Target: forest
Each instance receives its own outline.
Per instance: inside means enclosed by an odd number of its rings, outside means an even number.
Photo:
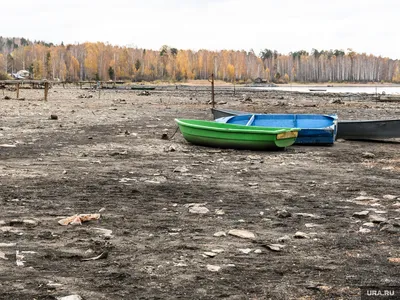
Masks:
[[[400,61],[364,53],[357,53],[351,49],[343,50],[320,50],[313,49],[309,52],[304,50],[294,51],[287,54],[282,54],[277,51],[266,48],[257,54],[252,50],[248,51],[224,50],[219,51],[201,50],[181,50],[165,45],[158,50],[142,49],[135,47],[116,46],[101,42],[89,42],[78,44],[57,45],[40,41],[33,41],[23,38],[14,38],[0,37],[0,79],[6,79],[7,75],[22,70],[29,70],[32,79],[44,79],[71,82],[90,80],[159,81],[166,81],[175,82],[199,79],[208,79],[212,73],[216,79],[231,82],[242,83],[251,82],[258,78],[266,82],[277,83],[287,83],[348,82],[352,83],[385,82],[400,83]]]

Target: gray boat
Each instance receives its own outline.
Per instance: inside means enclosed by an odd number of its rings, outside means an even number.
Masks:
[[[385,119],[381,120],[338,120],[337,138],[352,140],[377,140],[393,138],[400,138],[400,119]],[[252,113],[228,109],[222,109],[212,108],[212,112],[214,119],[230,116],[245,114],[250,114]]]
[[[396,138],[400,138],[400,119],[386,119],[384,120],[343,120],[338,122],[337,138],[359,140],[374,139],[378,140],[381,139]]]

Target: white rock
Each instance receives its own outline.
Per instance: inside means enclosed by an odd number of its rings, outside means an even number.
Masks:
[[[222,253],[226,250],[222,249],[214,249],[210,251],[213,251],[211,252],[218,253]]]
[[[388,221],[387,220],[387,219],[381,216],[375,215],[370,215],[369,218],[370,221],[374,223],[379,223]]]
[[[271,244],[267,245],[267,248],[273,251],[277,251],[278,252],[282,250],[285,246],[286,245],[278,244]]]
[[[365,201],[370,200],[377,201],[380,199],[370,196],[365,196],[361,195],[363,196],[359,196],[355,198],[355,200],[360,201]]]
[[[375,227],[375,224],[371,222],[366,222],[368,223],[364,223],[363,226],[372,228]]]
[[[38,225],[39,222],[35,220],[27,219],[26,219],[22,221],[24,225],[31,226],[33,227]]]
[[[370,229],[366,228],[360,227],[359,232],[362,233],[369,233],[372,231]]]
[[[205,214],[209,212],[209,209],[203,206],[193,206],[189,208],[189,212],[195,214]]]
[[[228,232],[228,234],[234,236],[246,239],[255,239],[255,234],[249,231],[245,230],[233,229]]]
[[[93,228],[96,232],[104,236],[105,237],[112,237],[112,230],[101,228]]]
[[[63,284],[52,282],[54,281],[50,281],[46,284],[50,287],[61,287],[62,285]]]
[[[83,300],[83,298],[81,296],[77,295],[70,295],[68,296],[62,297],[58,297],[55,299],[60,300]]]
[[[184,263],[180,262],[181,263],[174,263],[174,266],[179,267],[187,267],[188,265]]]
[[[25,256],[19,253],[19,250],[16,250],[16,262],[17,266],[24,266],[25,261],[23,260]]]
[[[220,271],[221,267],[216,265],[207,265],[206,267],[208,268],[206,269],[212,272],[216,272]]]
[[[387,167],[382,167],[382,170],[392,170],[395,168],[392,166],[385,166]]]
[[[8,260],[8,258],[6,257],[4,252],[0,251],[0,258],[6,260]]]
[[[306,213],[297,213],[293,214],[296,216],[307,217],[314,219],[320,219],[321,217],[314,214]]]
[[[353,216],[356,217],[361,217],[359,218],[367,216],[369,213],[369,211],[367,210],[359,212],[357,212],[353,213]]]
[[[277,239],[278,242],[283,242],[287,241],[291,239],[288,235],[286,235]]]
[[[252,250],[253,249],[246,248],[244,249],[238,249],[239,251],[245,254],[249,254]]]
[[[204,203],[189,203],[182,205],[186,208],[189,208],[195,206],[203,206],[207,205],[207,202],[202,202]]]
[[[305,226],[307,228],[321,227],[323,225],[311,223],[306,223]]]
[[[262,252],[262,250],[258,249],[257,248],[254,252],[254,253],[259,254],[263,253]]]
[[[16,246],[16,243],[0,243],[0,248],[5,247],[12,247]]]
[[[173,172],[177,172],[184,173],[188,172],[189,170],[187,167],[183,166],[179,167],[176,167],[173,171]]]
[[[397,196],[393,195],[391,195],[387,194],[389,195],[384,195],[383,197],[384,199],[393,200],[397,198]]]
[[[223,215],[226,213],[221,209],[216,209],[215,212],[216,215]]]
[[[216,237],[219,237],[226,236],[226,233],[222,231],[214,233],[215,238]]]
[[[310,238],[309,235],[303,232],[296,232],[294,236],[296,238],[303,238],[308,239]]]
[[[208,257],[215,257],[217,254],[218,253],[212,252],[204,252],[204,255]]]

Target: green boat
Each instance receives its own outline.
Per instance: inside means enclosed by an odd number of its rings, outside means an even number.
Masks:
[[[276,128],[256,126],[250,126],[222,123],[210,121],[182,119],[175,119],[184,138],[189,142],[197,145],[221,148],[246,149],[249,150],[275,150],[284,148],[292,145],[295,141],[300,130],[297,128]]]

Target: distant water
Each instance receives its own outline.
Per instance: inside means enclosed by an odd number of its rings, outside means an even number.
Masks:
[[[373,86],[336,86],[332,87],[320,86],[309,86],[285,85],[287,86],[271,87],[252,87],[252,89],[270,90],[285,91],[293,91],[309,93],[311,92],[314,93],[316,92],[321,93],[356,93],[381,94],[393,95],[400,94],[400,86],[379,86],[381,85]],[[313,89],[318,91],[309,91]],[[325,90],[321,92],[320,90]]]

